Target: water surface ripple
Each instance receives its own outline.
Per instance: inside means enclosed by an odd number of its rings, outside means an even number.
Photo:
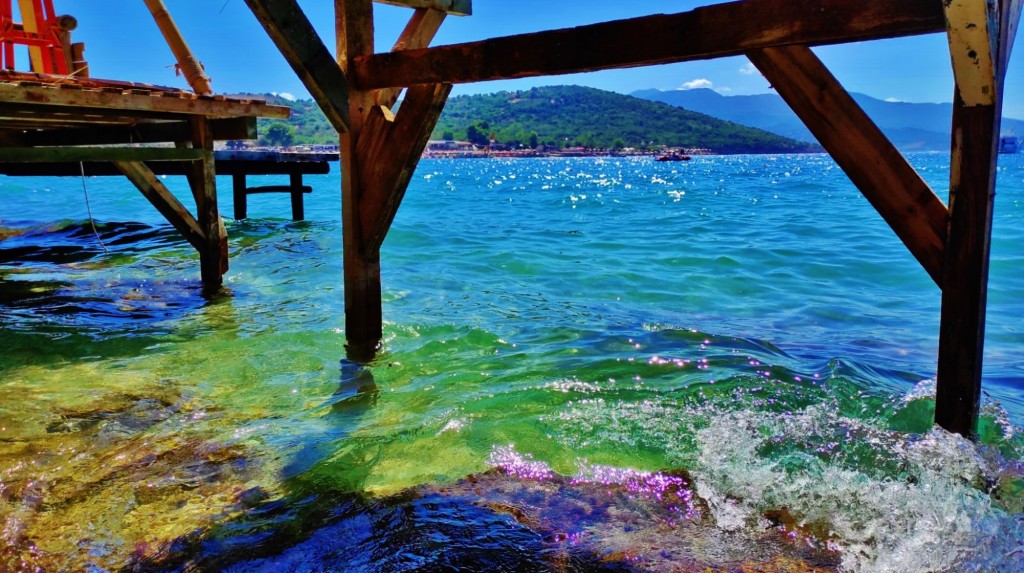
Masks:
[[[305,222],[290,222],[287,197],[252,196],[247,221],[227,221],[232,256],[225,297],[202,298],[195,254],[129,184],[116,178],[87,179],[100,245],[85,214],[80,181],[70,178],[1,178],[0,220],[0,571],[703,571],[1024,571],[1024,280],[1024,158],[1001,155],[993,240],[980,443],[971,443],[932,427],[939,290],[827,155],[702,157],[676,164],[629,158],[422,161],[383,248],[385,346],[375,362],[362,366],[344,360],[339,175],[310,177]],[[909,157],[942,198],[948,185],[948,156],[923,153]],[[231,213],[229,179],[221,177],[222,212]],[[187,198],[185,183],[168,177],[170,187]]]

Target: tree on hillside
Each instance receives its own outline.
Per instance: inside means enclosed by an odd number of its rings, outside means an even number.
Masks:
[[[480,130],[475,123],[466,129],[466,134],[467,140],[475,145],[489,145],[489,139],[487,133]]]
[[[295,127],[281,122],[275,122],[268,127],[261,143],[271,146],[289,147],[293,142],[295,138]]]

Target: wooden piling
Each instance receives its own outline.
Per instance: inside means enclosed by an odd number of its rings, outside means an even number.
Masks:
[[[980,407],[988,279],[996,174],[997,146],[1001,113],[1003,77],[1021,10],[1020,0],[1004,0],[992,4],[979,0],[950,0],[944,3],[951,57],[956,85],[953,106],[948,236],[941,282],[942,296],[937,376],[936,423],[948,430],[970,436],[975,434]]]

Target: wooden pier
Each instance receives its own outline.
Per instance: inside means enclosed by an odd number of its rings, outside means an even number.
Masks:
[[[472,0],[377,0],[411,8],[410,21],[389,52],[374,53],[373,0],[335,0],[335,50],[329,50],[295,0],[245,0],[339,134],[341,148],[346,336],[351,360],[371,360],[382,339],[381,247],[422,152],[454,84],[591,71],[745,55],[771,83],[881,215],[942,292],[936,421],[947,429],[970,436],[975,430],[979,407],[996,158],[1003,80],[1021,11],[1021,0],[739,0],[675,14],[664,14],[430,48],[429,44],[448,15],[470,15]],[[128,177],[199,251],[203,283],[215,290],[226,267],[226,236],[217,210],[213,140],[246,138],[255,116],[284,117],[288,109],[208,95],[201,77],[192,85],[197,94],[117,82],[100,84],[62,76],[12,76],[0,72],[0,151],[7,162],[51,162],[107,161]],[[949,199],[943,202],[906,161],[811,50],[815,46],[935,33],[946,36],[955,80]],[[160,184],[151,165],[164,161],[185,162],[198,210],[194,217]],[[181,61],[190,55],[173,28],[161,26]],[[156,15],[165,13],[159,0],[145,0]],[[296,196],[301,184],[291,180],[286,191]],[[139,143],[173,143],[164,147],[138,147]],[[392,111],[403,89],[405,94],[398,112]],[[236,181],[235,189],[257,192]]]
[[[53,164],[108,162],[129,179],[160,213],[184,236],[199,253],[201,276],[205,292],[217,292],[228,267],[226,232],[218,210],[215,177],[214,140],[246,139],[254,136],[256,116],[287,118],[289,109],[256,100],[197,95],[187,91],[136,83],[0,70],[0,158],[3,162]],[[163,185],[151,166],[165,161],[183,164],[196,205],[195,215]]]

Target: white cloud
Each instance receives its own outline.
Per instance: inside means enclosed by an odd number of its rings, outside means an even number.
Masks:
[[[754,75],[758,73],[758,71],[752,63],[748,62],[740,68],[739,68],[738,72],[743,75]]]
[[[893,97],[889,97],[885,99],[886,102],[895,103],[900,103],[904,101],[900,99]]]
[[[699,78],[684,83],[677,89],[681,90],[704,89],[712,88],[713,84],[710,80],[703,78]]]
[[[732,88],[728,87],[717,87],[719,88],[714,88],[714,91],[720,94],[725,95],[732,92]]]
[[[277,93],[279,92],[271,92],[271,95],[279,97],[288,101],[296,101],[297,99],[293,94],[286,92]]]

